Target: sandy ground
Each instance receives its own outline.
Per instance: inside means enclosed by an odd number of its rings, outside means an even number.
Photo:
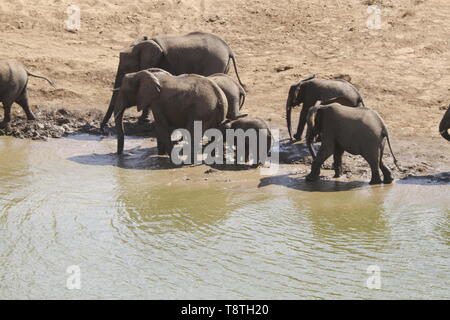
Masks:
[[[32,109],[106,110],[109,101],[120,50],[124,48],[139,35],[179,34],[198,30],[216,33],[228,42],[236,54],[241,78],[249,90],[243,112],[266,119],[272,128],[280,128],[282,139],[287,137],[284,109],[289,86],[312,73],[324,78],[342,74],[350,76],[352,82],[361,92],[367,105],[378,111],[384,119],[389,129],[393,146],[403,169],[412,171],[404,174],[431,173],[450,171],[450,144],[438,135],[438,124],[450,100],[450,2],[446,0],[347,0],[281,0],[277,1],[259,0],[238,1],[232,0],[173,0],[135,1],[78,0],[76,4],[81,8],[81,29],[76,33],[65,31],[64,24],[68,16],[65,10],[72,2],[60,0],[1,0],[0,5],[0,40],[2,44],[0,58],[14,58],[23,62],[30,71],[48,76],[56,83],[56,90],[40,79],[31,79],[29,85]],[[381,29],[375,30],[367,28],[368,7],[375,3],[381,10]],[[16,115],[20,115],[20,108],[15,106]],[[346,161],[352,163],[353,157],[347,156]],[[296,162],[295,157],[288,161]]]

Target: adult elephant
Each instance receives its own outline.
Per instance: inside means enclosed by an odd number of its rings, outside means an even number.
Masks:
[[[190,74],[195,74],[207,76],[217,73],[228,73],[231,59],[240,85],[244,86],[239,77],[234,53],[226,42],[218,36],[210,33],[200,32],[194,32],[185,35],[173,36],[160,36],[152,38],[143,37],[134,42],[129,48],[120,53],[120,59],[114,85],[114,89],[121,87],[123,76],[128,73],[132,73],[149,68],[160,68],[165,70],[173,75]],[[101,124],[101,129],[104,129],[113,112],[118,92],[114,91],[107,112]],[[145,111],[139,120],[145,120],[147,115]]]
[[[353,107],[364,106],[363,100],[357,89],[348,81],[341,79],[318,79],[314,75],[291,86],[289,92],[286,104],[286,113],[287,125],[290,138],[292,141],[291,126],[291,112],[292,108],[303,103],[303,107],[300,114],[297,131],[294,137],[296,140],[300,140],[306,124],[308,110],[318,101],[327,101],[336,97],[343,97],[350,103],[346,106]]]
[[[450,141],[450,135],[448,132],[448,131],[450,128],[450,106],[449,106],[440,123],[439,127],[439,131],[443,138],[449,141]]]
[[[185,74],[177,76],[171,75],[163,70],[155,68],[125,75],[116,100],[114,111],[117,133],[117,153],[122,155],[124,147],[123,115],[126,108],[137,106],[138,111],[151,108],[155,121],[158,154],[170,154],[173,147],[171,136],[172,128],[183,128],[189,130],[192,139],[194,135],[194,121],[202,121],[202,131],[212,128],[219,128],[224,119],[227,108],[227,97],[214,81],[203,76],[192,74]]]

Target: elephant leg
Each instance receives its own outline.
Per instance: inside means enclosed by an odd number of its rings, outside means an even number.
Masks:
[[[369,183],[370,184],[372,185],[377,184],[381,184],[382,182],[379,171],[380,164],[379,161],[380,157],[378,148],[376,151],[374,151],[370,154],[363,155],[364,158],[368,163],[371,169],[371,179]]]
[[[20,105],[22,107],[26,114],[28,120],[35,120],[36,118],[34,114],[32,112],[29,106],[27,88],[25,87],[22,93],[16,101],[16,103]]]
[[[297,140],[301,140],[304,129],[306,124],[307,118],[307,114],[310,107],[304,104],[300,113],[298,127],[297,126],[297,131],[294,135],[293,137]]]
[[[335,173],[334,178],[339,178],[342,174],[342,158],[344,151],[344,150],[337,145],[336,144],[333,156],[334,162],[333,166],[334,168]]]
[[[14,102],[3,102],[4,112],[4,116],[3,120],[0,124],[0,128],[2,128],[6,127],[11,120],[11,111],[12,103]]]
[[[202,132],[200,137],[200,141],[195,141],[195,129],[194,131],[195,119],[191,116],[189,116],[189,119],[186,126],[189,133],[190,133],[191,141],[190,151],[191,155],[191,161],[192,165],[197,163],[196,145],[199,145],[200,150],[202,150],[202,146],[201,144],[203,135],[205,130],[202,127]]]
[[[171,131],[167,122],[164,116],[157,111],[152,111],[155,119],[155,128],[156,132],[157,140],[158,155],[162,155],[167,154],[170,156],[171,152],[172,152],[173,144],[171,140]]]
[[[311,172],[306,176],[306,180],[309,181],[314,181],[318,179],[320,174],[320,169],[322,165],[334,152],[334,143],[330,142],[323,142],[319,150],[315,159],[312,164],[311,168]]]
[[[144,108],[141,115],[138,119],[138,123],[145,123],[149,122],[149,117],[150,109],[148,108]]]
[[[388,184],[392,183],[393,180],[391,172],[383,163],[382,156],[383,158],[384,151],[383,153],[384,149],[385,140],[384,139],[382,145],[380,149],[380,154],[379,165],[381,170],[383,174],[383,183]]]

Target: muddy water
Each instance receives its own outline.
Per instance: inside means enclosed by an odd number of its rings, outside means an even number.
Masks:
[[[399,181],[389,186],[368,186],[366,182],[324,181],[307,186],[300,176],[291,176],[289,172],[294,166],[286,166],[276,177],[261,177],[256,170],[247,171],[221,170],[205,175],[207,167],[167,168],[167,162],[155,156],[156,151],[147,141],[140,139],[127,139],[128,154],[121,158],[114,155],[115,141],[79,136],[75,138],[36,142],[0,137],[0,298],[301,298],[450,298],[449,244],[450,226],[450,185],[420,179]],[[373,264],[380,269],[381,289],[370,289],[365,285],[369,276],[366,269]],[[66,273],[68,266],[79,266],[81,276],[80,289],[69,290],[65,285],[72,274]]]

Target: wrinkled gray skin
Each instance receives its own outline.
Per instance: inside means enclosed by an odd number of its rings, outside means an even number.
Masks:
[[[266,122],[262,119],[258,118],[253,118],[246,116],[242,116],[235,120],[223,122],[221,130],[225,141],[226,137],[226,129],[232,129],[234,130],[241,129],[245,132],[249,129],[253,129],[257,130],[257,146],[258,158],[259,156],[259,151],[260,137],[259,130],[266,130],[261,132],[262,138],[267,140],[267,156],[271,155],[270,154],[270,149],[272,145],[272,135],[269,127]],[[249,162],[249,142],[246,138],[245,145],[245,162]],[[259,157],[255,163],[263,163],[265,159],[259,159]],[[237,143],[236,138],[232,147],[237,147]],[[235,161],[238,159],[235,153]],[[237,150],[234,151],[237,152]]]
[[[228,73],[231,59],[233,62],[234,68],[240,84],[243,86],[238,75],[234,53],[225,41],[214,34],[202,32],[195,32],[184,35],[176,36],[161,36],[152,38],[142,37],[138,39],[126,50],[120,53],[120,59],[118,68],[115,79],[114,88],[120,88],[124,74],[131,73],[150,68],[160,68],[165,70],[174,75],[189,74],[195,74],[207,76],[217,73]],[[112,115],[118,93],[114,92],[107,112],[101,124],[103,130]],[[140,118],[141,121],[146,121],[147,115],[145,112]]]
[[[242,108],[245,101],[246,93],[243,87],[236,80],[229,76],[225,74],[221,73],[218,73],[208,76],[208,78],[213,80],[222,90],[227,98],[228,108],[226,118],[232,120],[237,118]]]
[[[35,120],[35,117],[30,108],[29,104],[27,88],[28,80],[29,76],[45,79],[53,86],[53,83],[47,78],[29,73],[20,62],[13,60],[2,60],[0,63],[0,101],[2,102],[4,109],[4,116],[3,120],[0,124],[0,127],[4,127],[11,121],[11,108],[13,103],[15,102],[23,108],[28,120]]]
[[[443,138],[449,141],[450,141],[450,135],[448,132],[448,131],[450,128],[450,106],[449,106],[440,123],[439,127],[439,131]]]
[[[372,173],[370,184],[391,183],[393,179],[391,173],[387,167],[383,164],[382,159],[385,142],[387,140],[395,165],[397,161],[392,151],[386,126],[380,116],[373,110],[367,107],[351,108],[334,103],[323,105],[320,102],[309,110],[307,117],[308,126],[307,133],[307,143],[314,159],[312,165],[311,171],[306,178],[307,181],[314,181],[318,179],[320,174],[320,168],[324,161],[332,155],[334,156],[334,163],[335,177],[340,177],[342,173],[342,156],[345,151],[355,155],[360,155],[367,161],[370,166]],[[317,134],[321,136],[322,143],[318,152],[317,156],[311,146]],[[384,177],[382,182],[378,168],[380,168]]]
[[[183,128],[188,130],[194,138],[194,121],[202,121],[202,131],[212,128],[219,128],[225,117],[225,110],[227,110],[227,100],[221,89],[211,80],[205,77],[197,75],[186,75],[174,76],[158,69],[151,69],[125,75],[119,90],[114,110],[118,142],[117,153],[122,155],[124,147],[123,115],[126,108],[137,106],[138,110],[151,109],[155,120],[158,154],[170,154],[174,145],[171,139],[172,128]]]
[[[312,76],[293,85],[290,88],[286,104],[286,116],[289,135],[292,141],[291,128],[291,114],[292,108],[303,103],[303,107],[300,114],[297,131],[294,135],[295,140],[301,140],[302,135],[306,124],[306,118],[309,108],[315,105],[316,101],[326,101],[339,96],[343,96],[350,102],[349,107],[353,107],[364,106],[363,100],[360,94],[352,84],[342,79],[335,79],[331,80],[327,79],[319,79]]]

